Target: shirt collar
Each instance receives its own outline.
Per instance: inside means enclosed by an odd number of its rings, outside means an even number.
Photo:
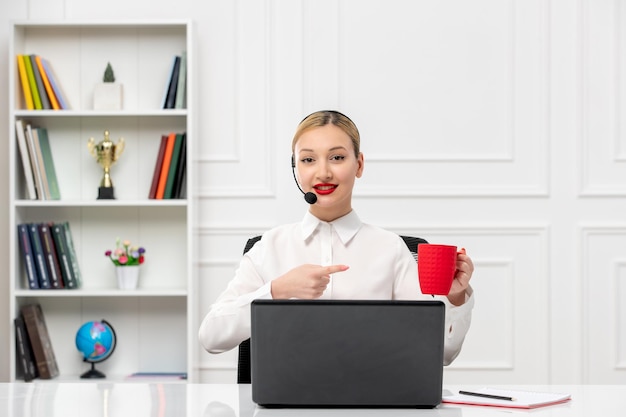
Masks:
[[[356,234],[360,228],[362,224],[360,219],[354,210],[352,210],[347,214],[329,223],[333,226],[333,227],[344,245],[348,243]],[[301,223],[302,237],[305,240],[311,236],[320,223],[325,223],[307,211]]]

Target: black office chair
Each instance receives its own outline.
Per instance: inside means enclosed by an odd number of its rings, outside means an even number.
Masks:
[[[247,384],[251,383],[251,367],[250,344],[250,339],[246,339],[245,341],[241,342],[238,348],[238,358],[237,381],[238,384]],[[401,236],[401,237],[417,262],[418,243],[428,243],[425,239],[409,236]],[[243,253],[246,254],[261,238],[261,236],[256,236],[247,240]]]
[[[251,371],[250,348],[250,340],[249,338],[240,343],[238,350],[238,358],[237,381],[238,384],[251,383]],[[262,236],[256,236],[247,240],[243,253],[243,254],[247,253],[254,245],[254,244],[260,240]]]

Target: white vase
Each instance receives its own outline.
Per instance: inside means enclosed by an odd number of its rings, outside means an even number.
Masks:
[[[117,280],[119,289],[128,290],[136,289],[138,284],[139,272],[139,265],[132,266],[116,266],[116,272]]]

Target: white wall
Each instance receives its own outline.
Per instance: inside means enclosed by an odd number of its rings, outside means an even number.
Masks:
[[[267,0],[177,1],[174,9],[169,1],[108,1],[106,10],[81,0],[33,0],[10,6],[0,17],[0,52],[7,54],[8,19],[81,19],[193,18],[196,30],[199,95],[197,175],[199,268],[198,321],[230,278],[246,238],[279,223],[300,219],[306,206],[292,181],[289,162],[291,137],[299,120],[311,111],[332,107],[348,113],[360,127],[367,166],[358,184],[354,206],[364,220],[396,231],[465,247],[475,262],[476,307],[472,328],[460,357],[446,371],[446,382],[501,383],[626,383],[626,306],[626,222],[626,43],[626,3],[618,0],[319,0]],[[198,348],[196,359],[203,381],[234,381],[235,353],[211,356]],[[1,311],[0,332],[8,334],[8,311]],[[0,129],[8,133],[6,105],[3,101]],[[6,168],[0,171],[0,192],[6,193]],[[6,363],[0,362],[0,380],[8,379]],[[0,359],[11,342],[2,337]],[[0,94],[8,90],[6,77],[0,81]]]

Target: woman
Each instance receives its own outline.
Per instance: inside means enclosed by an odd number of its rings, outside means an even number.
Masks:
[[[262,239],[243,257],[234,277],[226,289],[218,298],[202,322],[199,332],[199,340],[208,352],[218,353],[230,350],[250,336],[250,303],[257,298],[290,299],[431,299],[421,293],[414,259],[402,240],[397,234],[361,222],[351,205],[354,181],[362,176],[365,160],[360,150],[360,136],[357,128],[348,117],[336,111],[319,111],[308,116],[299,124],[292,143],[293,160],[301,189],[316,194],[317,200],[311,206],[301,222],[279,226],[264,233]],[[474,268],[470,257],[463,253],[457,256],[457,270],[453,284],[447,297],[440,297],[446,306],[446,336],[444,342],[444,364],[449,364],[459,353],[470,324],[474,300],[469,282]]]

